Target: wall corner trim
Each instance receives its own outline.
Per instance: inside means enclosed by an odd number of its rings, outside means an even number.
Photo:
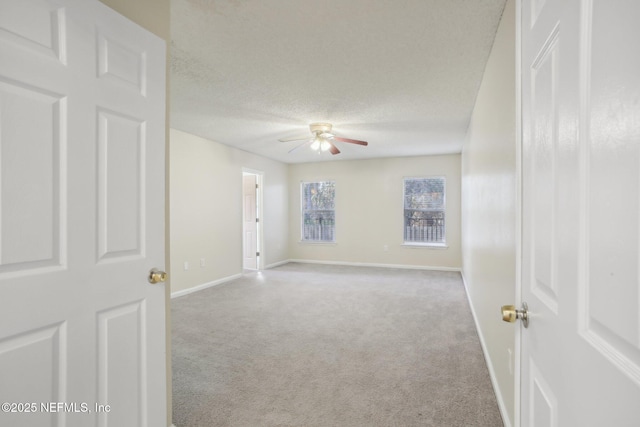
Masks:
[[[242,277],[242,273],[236,274],[219,279],[199,285],[182,290],[171,293],[171,299],[183,296],[206,289],[210,287],[216,286],[236,279]]]
[[[448,271],[461,272],[461,269],[456,267],[434,266],[411,265],[397,264],[368,263],[362,262],[327,261],[321,260],[296,259],[291,259],[287,262],[316,264],[339,265],[351,266],[370,267],[389,268],[408,269],[423,270]]]
[[[512,420],[509,419],[509,415],[506,407],[499,387],[498,386],[497,380],[493,366],[484,338],[472,301],[470,297],[469,289],[467,283],[463,270],[460,271],[464,286],[466,295],[468,300],[472,315],[476,328],[481,346],[489,372],[491,381],[502,418],[505,427],[512,427]]]

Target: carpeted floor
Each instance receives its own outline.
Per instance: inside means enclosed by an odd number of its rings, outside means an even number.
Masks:
[[[257,426],[439,426],[503,426],[459,273],[290,263],[277,268],[248,274],[237,280],[172,300],[173,342],[173,416],[176,427]]]

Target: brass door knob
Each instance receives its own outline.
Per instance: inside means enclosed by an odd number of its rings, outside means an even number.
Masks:
[[[524,328],[528,328],[528,307],[526,303],[527,302],[523,302],[521,311],[517,309],[512,305],[505,305],[501,307],[502,316],[502,320],[506,322],[513,323],[518,319],[522,320]]]
[[[158,283],[163,282],[166,280],[167,274],[166,272],[158,270],[159,269],[153,268],[152,268],[149,273],[148,280],[151,284],[155,284]]]

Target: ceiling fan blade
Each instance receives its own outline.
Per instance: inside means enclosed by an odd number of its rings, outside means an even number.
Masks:
[[[331,141],[327,140],[327,141],[330,145],[329,151],[330,151],[332,155],[335,155],[340,153],[340,151]]]
[[[311,142],[311,140],[309,140],[295,147],[288,151],[288,153],[291,153],[301,148],[310,144]]]
[[[283,142],[290,142],[295,141],[304,140],[309,138],[309,135],[304,135],[306,136],[301,136],[290,138],[278,139],[278,141]]]
[[[366,146],[368,145],[368,142],[364,141],[346,138],[339,137],[335,135],[333,139],[339,141],[343,142],[356,144]]]

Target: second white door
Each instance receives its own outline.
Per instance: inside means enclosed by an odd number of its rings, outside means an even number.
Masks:
[[[96,0],[2,0],[0,8],[0,399],[8,404],[0,413],[0,425],[19,427],[62,426],[74,427],[97,426],[166,426],[165,288],[163,283],[152,284],[147,281],[150,268],[164,265],[164,175],[165,43]]]
[[[640,36],[640,2],[620,0],[524,0],[522,5],[523,225],[522,252],[522,299],[529,304],[529,328],[522,329],[521,376],[521,425],[544,427],[587,426],[639,426],[640,422],[640,57],[636,46]]]

